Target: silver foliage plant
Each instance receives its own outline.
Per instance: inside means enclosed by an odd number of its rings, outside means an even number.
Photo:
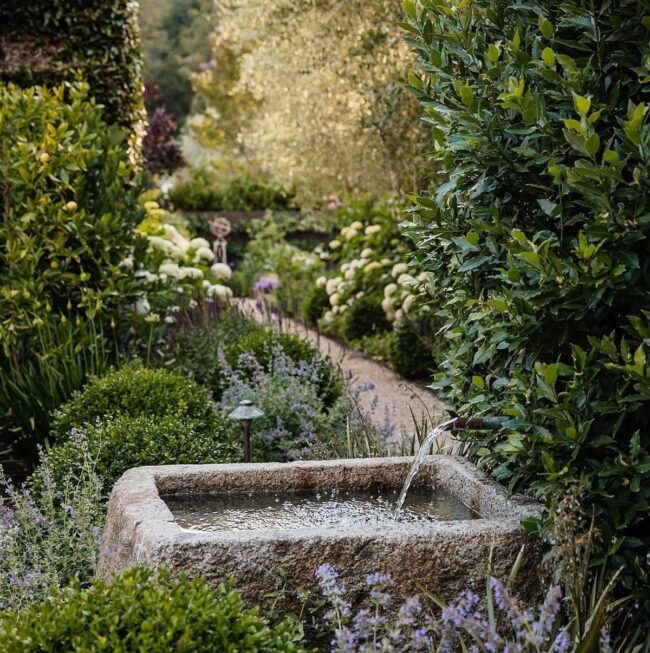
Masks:
[[[72,437],[81,454],[81,468],[70,468],[55,476],[47,452],[40,452],[40,464],[27,484],[17,488],[0,468],[0,610],[21,608],[31,602],[44,599],[53,588],[64,586],[73,577],[84,583],[89,580],[93,574],[99,550],[99,545],[104,516],[101,508],[102,498],[102,481],[97,472],[84,435],[73,429]]]

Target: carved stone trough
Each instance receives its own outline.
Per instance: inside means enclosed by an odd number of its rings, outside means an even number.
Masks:
[[[520,496],[508,497],[502,488],[465,460],[450,456],[428,456],[412,487],[441,489],[469,507],[473,518],[455,521],[428,521],[406,525],[401,522],[320,528],[310,526],[285,529],[192,531],[181,527],[165,501],[177,501],[179,496],[199,502],[207,495],[220,497],[224,501],[271,494],[311,491],[365,491],[399,492],[413,459],[404,457],[256,464],[146,466],[127,471],[115,485],[109,502],[105,538],[97,572],[104,577],[132,566],[165,567],[176,574],[186,572],[191,576],[201,576],[213,587],[232,576],[245,599],[259,603],[275,588],[280,570],[285,572],[293,587],[317,588],[314,572],[323,562],[330,562],[339,572],[353,602],[364,591],[366,575],[373,572],[390,573],[395,581],[395,595],[408,596],[423,586],[444,600],[454,600],[462,589],[472,588],[480,593],[484,587],[489,558],[493,575],[506,577],[524,544],[524,555],[515,587],[528,598],[538,590],[539,546],[535,540],[525,536],[520,524],[523,517],[538,515],[542,507]]]

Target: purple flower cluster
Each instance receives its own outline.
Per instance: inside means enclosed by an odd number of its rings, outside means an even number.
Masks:
[[[549,589],[542,604],[535,609],[522,607],[497,578],[489,578],[489,590],[501,615],[486,617],[479,608],[480,600],[478,595],[469,591],[462,592],[457,601],[444,607],[437,622],[423,607],[418,596],[407,598],[396,611],[390,589],[394,585],[390,575],[378,573],[369,574],[366,579],[368,590],[368,603],[352,615],[336,571],[330,564],[324,564],[316,573],[323,596],[331,607],[326,616],[335,630],[330,649],[335,653],[430,651],[450,652],[463,649],[473,653],[484,651],[491,653],[574,653],[575,645],[567,630],[562,628],[559,617],[562,595],[560,588],[555,586]],[[602,630],[600,642],[600,653],[611,653],[612,649],[608,631]]]
[[[274,291],[277,287],[279,283],[277,279],[262,276],[257,280],[253,286],[253,290],[257,293],[265,294],[269,294]]]

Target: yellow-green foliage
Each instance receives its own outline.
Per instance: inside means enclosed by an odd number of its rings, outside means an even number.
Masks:
[[[107,126],[95,101],[87,98],[88,86],[21,89],[14,85],[0,86],[0,166],[2,170],[0,216],[0,345],[7,356],[16,354],[16,346],[46,322],[100,317],[116,321],[120,312],[136,297],[135,280],[119,263],[145,245],[133,230],[145,215],[138,203],[139,188],[125,146],[125,135],[116,128]]]

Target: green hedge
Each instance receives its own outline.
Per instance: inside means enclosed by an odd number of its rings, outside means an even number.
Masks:
[[[105,109],[105,117],[108,122],[118,124],[131,132],[141,133],[144,116],[140,43],[137,22],[137,3],[126,0],[42,0],[7,0],[0,4],[0,19],[5,37],[1,43],[0,80],[13,82],[21,86],[45,85],[50,86],[71,80],[79,70],[90,85],[92,94]]]
[[[432,290],[447,316],[450,350],[445,369],[436,382],[460,413],[505,415],[511,419],[499,432],[467,434],[469,453],[514,490],[526,489],[552,502],[574,483],[581,487],[586,515],[594,514],[598,535],[597,561],[609,556],[613,568],[625,564],[624,584],[639,587],[648,581],[645,540],[650,529],[650,453],[647,435],[650,412],[650,47],[650,8],[647,2],[589,2],[585,0],[476,0],[455,13],[443,2],[424,2],[425,10],[405,0],[412,42],[422,61],[421,79],[413,77],[437,145],[433,162],[443,164],[448,180],[421,197],[411,228],[423,262],[433,273]]]
[[[0,615],[0,639],[4,653],[33,653],[49,651],[124,653],[167,653],[173,651],[177,653],[233,653],[240,651],[250,653],[299,653],[304,650],[296,641],[296,626],[288,618],[272,626],[256,609],[247,609],[238,593],[229,584],[211,591],[202,580],[172,579],[168,573],[161,571],[156,574],[142,568],[130,570],[108,582],[97,580],[86,591],[77,584],[54,592],[48,600],[20,611],[9,611]]]

